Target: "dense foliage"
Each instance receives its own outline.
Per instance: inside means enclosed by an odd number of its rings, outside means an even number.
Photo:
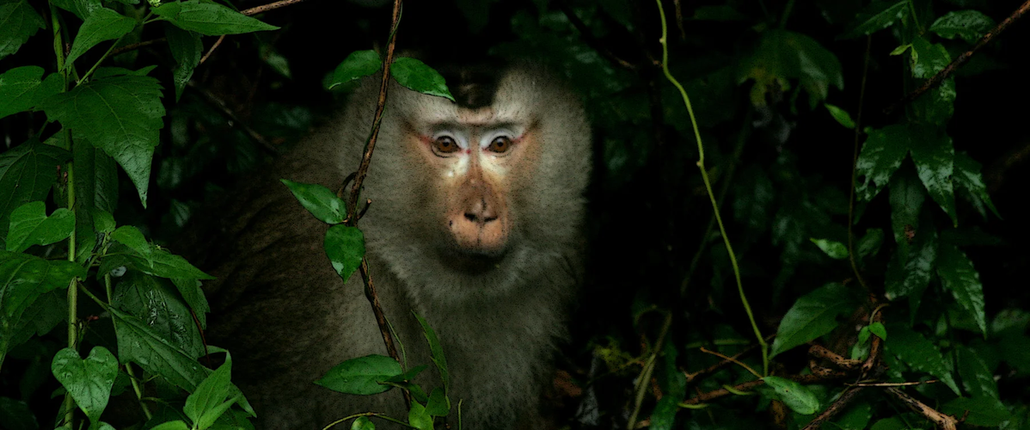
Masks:
[[[595,128],[594,180],[590,190],[589,270],[553,391],[546,396],[558,426],[574,428],[801,428],[808,425],[877,430],[962,426],[1030,428],[1028,396],[1030,300],[1020,268],[1029,260],[1024,187],[1030,138],[1025,125],[1027,23],[1018,19],[1019,2],[966,0],[666,1],[661,3],[629,0],[454,1],[407,3],[396,37],[397,49],[421,53],[429,66],[486,58],[531,57],[565,76],[584,99]],[[168,249],[203,201],[282,152],[324,118],[345,95],[351,75],[374,73],[392,25],[388,3],[309,1],[264,11],[259,20],[236,11],[260,3],[202,1],[0,0],[0,329],[0,428],[248,428],[249,404],[232,382],[230,353],[204,343],[207,303],[199,286],[208,276]],[[457,400],[421,392],[406,382],[417,371],[377,359],[359,391],[373,393],[395,385],[415,394],[411,417],[394,417],[423,429],[456,408]],[[342,202],[322,196],[324,221],[335,224],[346,218]],[[349,275],[359,262],[363,247],[340,257]],[[339,249],[355,250],[359,243],[347,232]],[[955,71],[941,71],[977,47]],[[359,417],[353,428],[367,428],[377,421]]]

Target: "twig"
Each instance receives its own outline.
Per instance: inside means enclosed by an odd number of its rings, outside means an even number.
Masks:
[[[829,361],[842,370],[854,370],[860,368],[863,362],[858,360],[854,360],[848,359],[833,352],[826,348],[819,345],[812,345],[807,353],[813,357],[825,359]]]
[[[712,351],[705,348],[701,346],[700,352],[709,354],[714,355],[723,359],[724,361],[731,362],[740,366],[756,377],[761,379],[762,375],[755,371],[745,364],[737,359],[729,357],[716,351]]]
[[[241,14],[249,16],[264,12],[270,10],[279,8],[298,3],[299,3],[305,0],[281,0],[279,1],[260,6],[250,8],[240,11]]]
[[[698,393],[698,395],[682,402],[685,405],[695,405],[705,403],[711,400],[737,393],[747,391],[765,383],[765,381],[760,379],[741,383],[733,386],[702,393]],[[830,373],[823,375],[786,375],[782,377],[801,384],[815,384],[845,378],[851,376],[850,372],[839,371]]]
[[[712,365],[707,368],[697,372],[685,374],[688,384],[701,377],[708,374],[714,373],[723,367],[735,362],[734,360],[738,360],[744,356],[753,352],[761,346],[756,343],[752,343],[743,351],[727,359]],[[766,342],[770,341],[775,337],[775,333],[766,337]]]
[[[225,35],[221,35],[216,41],[209,49],[201,59],[198,65],[206,62],[206,61],[220,45],[225,38]]]
[[[984,34],[981,38],[970,50],[963,53],[943,69],[928,80],[920,87],[885,109],[885,113],[889,114],[904,105],[914,100],[930,89],[939,85],[953,73],[957,69],[970,59],[972,55],[985,45],[989,43],[1000,33],[1030,10],[1030,0],[1028,0],[1020,6],[1008,17],[1000,23],[993,29]]]
[[[272,155],[277,155],[279,152],[277,147],[272,144],[259,133],[242,121],[227,107],[226,103],[213,94],[209,91],[190,82],[186,84],[192,89],[196,91],[211,105],[217,109],[236,126],[240,127],[244,132],[264,150]]]
[[[162,42],[166,42],[166,38],[162,37],[157,39],[149,40],[131,44],[116,48],[111,52],[110,57],[116,56],[122,53],[142,48],[158,43]]]
[[[856,278],[861,286],[868,292],[869,288],[861,274],[855,257],[854,240],[854,227],[856,192],[857,163],[860,151],[862,131],[861,125],[869,66],[869,62],[871,55],[871,37],[867,36],[859,98],[858,109],[856,115],[854,130],[854,135],[853,156],[851,168],[849,196],[848,223],[847,233],[848,241],[848,251],[849,261]]]
[[[955,417],[942,413],[910,396],[906,394],[899,388],[891,387],[885,390],[893,395],[912,410],[921,414],[932,421],[938,426],[946,430],[956,430],[958,421]]]
[[[356,226],[359,220],[357,205],[358,196],[364,179],[367,175],[385,108],[390,78],[389,72],[395,48],[396,34],[401,15],[402,5],[402,0],[394,0],[392,15],[392,23],[386,53],[381,74],[381,82],[377,105],[370,134],[366,142],[362,159],[354,176],[347,206],[348,215],[347,219],[349,225]],[[373,284],[369,271],[367,256],[362,259],[360,268],[365,288],[365,294],[371,306],[385,346],[390,357],[401,363],[402,361],[395,345],[386,319]],[[406,390],[401,390],[407,407],[411,406],[411,394]]]
[[[816,430],[820,428],[822,424],[831,419],[843,410],[854,399],[857,394],[864,389],[861,387],[854,387],[843,392],[840,397],[836,400],[825,410],[821,414],[806,425],[803,430]]]
[[[647,384],[651,379],[657,357],[661,350],[672,321],[672,315],[668,314],[658,337],[651,355],[647,361],[637,381],[635,401],[633,410],[627,422],[626,428],[630,429],[635,428],[636,419],[641,408]]]

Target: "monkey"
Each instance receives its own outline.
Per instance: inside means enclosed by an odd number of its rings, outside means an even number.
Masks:
[[[456,102],[415,92],[392,82],[372,161],[361,195],[373,201],[358,225],[365,235],[369,273],[390,324],[399,339],[407,367],[430,365],[416,380],[427,392],[441,381],[413,311],[428,321],[440,339],[450,373],[451,428],[457,428],[455,415],[459,399],[464,429],[543,428],[539,397],[550,380],[555,342],[565,335],[565,319],[583,273],[585,196],[591,161],[590,130],[583,107],[571,91],[537,65],[516,64],[504,69],[463,69],[447,77]],[[327,226],[306,212],[279,180],[316,183],[337,191],[358,165],[374,118],[380,78],[369,77],[355,90],[343,111],[262,172],[255,174],[215,204],[213,225],[186,232],[181,252],[217,279],[203,285],[212,309],[206,336],[210,344],[227,348],[233,355],[233,379],[256,409],[258,429],[318,429],[337,419],[359,412],[386,412],[404,422],[407,416],[402,396],[392,391],[370,397],[336,393],[312,383],[345,359],[387,353],[359,275],[344,283],[333,269],[322,247]]]

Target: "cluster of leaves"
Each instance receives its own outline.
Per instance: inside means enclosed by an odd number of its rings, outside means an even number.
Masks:
[[[592,351],[614,373],[637,377],[638,400],[618,403],[632,418],[649,410],[651,428],[746,428],[768,420],[740,410],[754,409],[755,401],[735,394],[757,391],[759,409],[769,411],[776,425],[799,429],[814,421],[847,429],[933,428],[945,414],[971,425],[1022,428],[1030,417],[1019,399],[1004,399],[994,376],[1006,370],[1025,377],[1027,357],[1009,342],[1024,343],[1030,314],[1013,308],[990,315],[979,274],[964,247],[1000,241],[969,227],[974,224],[1000,216],[988,194],[979,163],[956,148],[949,132],[958,91],[952,76],[891,116],[856,125],[857,110],[830,104],[848,80],[859,83],[875,70],[846,70],[828,44],[871,40],[892,44],[889,57],[870,50],[871,63],[897,64],[904,72],[902,87],[914,91],[997,25],[983,12],[966,8],[938,14],[929,2],[911,1],[809,5],[836,30],[837,42],[790,30],[790,14],[814,14],[790,8],[754,20],[754,13],[734,4],[698,7],[684,23],[686,37],[669,36],[671,73],[682,80],[696,111],[709,174],[716,178],[716,198],[727,199],[735,222],[722,232],[709,221],[701,250],[688,268],[691,253],[676,254],[678,223],[643,228],[641,235],[662,238],[637,247],[642,267],[681,267],[670,273],[630,272],[625,283],[680,285],[679,296],[652,290],[637,294],[633,311],[638,330],[654,335],[650,315],[672,315],[671,336],[659,335],[637,357],[610,340],[593,344]],[[594,108],[593,114],[619,118],[598,123],[606,164],[600,185],[608,194],[643,186],[660,189],[655,212],[675,213],[691,202],[693,211],[710,211],[707,196],[700,200],[670,188],[705,190],[697,179],[681,178],[676,171],[700,153],[658,146],[653,139],[605,127],[610,123],[669,121],[674,129],[655,132],[678,145],[696,140],[678,93],[662,96],[663,116],[650,118],[631,107],[645,103],[630,80],[590,87],[603,98],[620,98],[621,106]],[[855,135],[833,132],[846,148],[856,138],[855,156],[820,163],[853,167],[854,193],[828,184],[820,175],[807,173],[799,161],[812,146],[789,145],[795,121],[815,121],[833,120]],[[689,29],[709,23],[749,35],[748,48],[734,58],[706,51],[705,43],[723,35],[701,37]],[[745,288],[737,295],[723,234],[733,243]],[[528,21],[527,34],[569,28],[555,17]],[[588,23],[603,21],[612,10],[609,1],[601,7],[576,9]],[[813,353],[813,361],[800,359],[810,344],[833,349],[833,362]],[[604,35],[616,32],[609,20],[606,28],[590,27],[597,44],[619,46]],[[642,402],[652,376],[663,393],[653,404]],[[712,272],[710,287],[696,286],[705,262]],[[750,139],[770,141],[775,152],[742,145]],[[925,404],[926,410],[913,412],[904,391]],[[855,379],[878,388],[851,393]],[[725,105],[738,94],[749,102],[742,108]],[[600,422],[604,413],[578,417],[583,422]],[[776,333],[766,358],[763,336]],[[629,192],[611,200],[640,201]],[[741,298],[751,298],[751,307],[739,311]],[[757,324],[753,312],[776,324]],[[618,65],[609,65],[608,76],[619,76]],[[726,126],[733,119],[744,120],[745,127]],[[650,220],[647,207],[634,216]],[[697,350],[699,345],[718,352],[719,356]],[[585,46],[563,48],[567,54]],[[669,249],[665,256],[650,250]]]
[[[129,178],[142,205],[146,208],[152,160],[166,112],[158,79],[148,75],[156,65],[133,70],[111,66],[115,49],[139,40],[144,28],[161,27],[170,50],[175,95],[177,100],[201,59],[202,36],[245,33],[276,28],[217,3],[195,0],[168,3],[131,1],[65,0],[34,5],[25,0],[4,0],[0,7],[0,59],[14,54],[42,28],[53,36],[54,56],[40,65],[20,65],[0,73],[0,117],[41,112],[46,120],[35,135],[0,154],[0,307],[0,366],[8,355],[31,360],[21,382],[21,399],[3,397],[0,418],[6,428],[81,427],[76,409],[86,414],[89,428],[114,428],[101,417],[111,397],[132,388],[137,405],[127,416],[146,416],[146,426],[167,429],[240,428],[253,412],[242,393],[230,382],[231,358],[214,371],[199,363],[198,358],[220,351],[201,342],[208,306],[198,281],[212,278],[181,258],[148,241],[137,226],[117,226],[113,214],[118,206],[118,165]],[[51,373],[60,385],[53,395],[64,395],[64,404],[32,405],[46,416],[57,416],[56,422],[39,422],[27,403],[49,385],[45,373]],[[45,336],[63,330],[67,341],[63,348]],[[161,401],[145,400],[154,389],[161,393]],[[84,360],[79,354],[91,350]]]

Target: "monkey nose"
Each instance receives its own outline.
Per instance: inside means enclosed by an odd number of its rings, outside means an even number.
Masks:
[[[497,220],[498,216],[491,206],[487,204],[484,200],[480,199],[465,211],[464,216],[466,220],[478,224],[486,224]]]

